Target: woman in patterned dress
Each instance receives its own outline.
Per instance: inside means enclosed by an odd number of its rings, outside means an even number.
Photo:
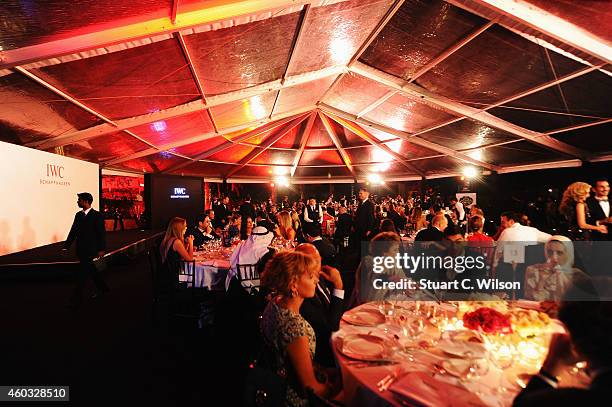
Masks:
[[[286,379],[287,387],[285,406],[307,406],[306,388],[310,388],[320,397],[329,397],[338,392],[335,385],[318,381],[313,362],[316,345],[316,338],[312,327],[298,312],[305,298],[314,297],[318,278],[317,264],[314,258],[298,252],[282,252],[277,254],[268,262],[262,277],[262,284],[276,294],[264,310],[261,325],[261,330],[268,359],[272,361],[274,371]]]

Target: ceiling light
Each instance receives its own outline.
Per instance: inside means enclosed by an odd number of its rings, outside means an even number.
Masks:
[[[379,184],[383,184],[384,182],[380,174],[376,173],[373,173],[368,176],[368,180],[371,184],[375,184],[375,185]]]
[[[466,178],[471,179],[469,178],[474,178],[478,175],[478,171],[475,167],[471,166],[467,166],[463,168],[463,173]]]
[[[289,185],[289,179],[285,176],[280,176],[276,178],[276,184],[283,187],[288,187]]]

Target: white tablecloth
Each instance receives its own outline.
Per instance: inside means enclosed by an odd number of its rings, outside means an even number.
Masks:
[[[441,406],[510,406],[515,396],[520,390],[516,383],[516,371],[526,371],[526,367],[520,365],[509,368],[505,373],[503,382],[508,392],[501,395],[494,392],[500,382],[502,371],[488,362],[489,368],[487,374],[471,382],[460,383],[458,379],[448,374],[435,374],[434,364],[440,364],[449,357],[437,348],[413,350],[414,361],[410,361],[407,355],[398,350],[391,359],[401,362],[394,365],[371,366],[365,367],[349,364],[352,360],[338,351],[344,337],[356,333],[377,335],[382,337],[393,338],[400,332],[397,327],[389,323],[371,327],[354,326],[342,321],[340,328],[332,337],[334,351],[342,372],[345,404],[352,406],[397,406],[418,405]],[[399,372],[402,377],[395,382],[395,386],[403,385],[420,393],[420,403],[408,401],[404,399],[400,402],[390,390],[379,392],[377,384],[380,380],[392,372]],[[565,373],[562,382],[585,386],[584,378],[568,378]],[[428,335],[437,335],[437,330],[430,326],[419,339],[426,339]],[[367,303],[353,310],[368,308],[378,310],[377,303]],[[475,391],[479,393],[481,397],[474,395]]]
[[[195,269],[195,287],[206,287],[210,290],[219,288],[220,289],[224,289],[225,280],[230,264],[228,259],[217,259],[197,260],[196,258]],[[187,277],[182,275],[178,278],[182,281],[186,281]]]

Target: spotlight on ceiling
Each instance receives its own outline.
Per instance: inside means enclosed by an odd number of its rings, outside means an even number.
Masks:
[[[278,176],[276,179],[276,184],[282,187],[289,187],[289,179],[285,176]]]
[[[368,178],[369,183],[376,185],[380,185],[385,183],[379,173],[373,173],[369,175]]]
[[[475,167],[471,166],[467,166],[463,168],[463,173],[465,177],[469,179],[474,178],[478,175],[478,171]]]

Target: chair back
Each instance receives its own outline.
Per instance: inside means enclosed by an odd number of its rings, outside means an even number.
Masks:
[[[237,270],[236,276],[238,280],[241,284],[245,282],[250,282],[252,287],[259,288],[260,284],[260,278],[259,273],[257,269],[257,264],[237,264]]]
[[[195,265],[195,260],[188,261],[184,260],[178,260],[177,264],[178,270],[179,286],[186,287],[193,287],[197,286],[196,278]]]

